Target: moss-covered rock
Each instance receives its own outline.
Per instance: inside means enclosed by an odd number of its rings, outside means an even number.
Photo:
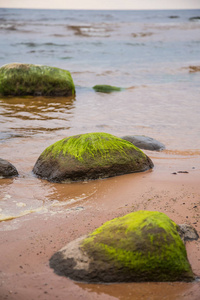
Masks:
[[[109,93],[123,90],[122,88],[108,85],[96,85],[92,88],[97,92],[105,93]]]
[[[8,178],[16,176],[18,176],[18,172],[16,168],[9,162],[8,161],[1,158],[0,159],[0,177]]]
[[[58,275],[66,276],[78,281],[95,282],[119,282],[170,281],[190,281],[194,280],[194,275],[188,261],[185,246],[178,232],[179,228],[171,219],[164,214],[159,212],[143,211],[138,211],[119,218],[114,219],[105,223],[88,236],[77,240],[69,244],[58,252],[54,254],[50,260],[50,265]]]
[[[71,96],[75,94],[75,88],[70,72],[68,71],[53,67],[36,65],[30,64],[25,64],[13,63],[5,65],[0,68],[0,94],[6,96],[12,95],[13,96],[33,95],[36,96]]]
[[[46,179],[50,181],[58,182],[67,181],[75,181],[93,179],[103,178],[130,173],[144,171],[153,167],[152,161],[139,149],[130,143],[126,141],[107,133],[89,133],[87,134],[78,135],[63,139],[48,147],[39,157],[33,169],[33,171],[38,177]]]

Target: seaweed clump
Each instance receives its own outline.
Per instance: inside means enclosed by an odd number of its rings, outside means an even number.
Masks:
[[[109,85],[96,85],[92,88],[97,92],[106,93],[117,92],[123,90],[122,88]]]
[[[189,72],[191,73],[200,72],[200,66],[189,66]]]

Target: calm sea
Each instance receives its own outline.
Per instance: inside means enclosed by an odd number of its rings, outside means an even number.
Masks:
[[[54,109],[51,118],[62,128],[71,128],[73,132],[87,131],[97,131],[104,127],[106,131],[116,134],[145,134],[143,127],[148,128],[149,134],[155,138],[158,132],[167,132],[171,140],[170,135],[181,135],[182,141],[177,142],[185,144],[185,135],[191,135],[192,139],[183,147],[196,149],[200,147],[199,137],[200,129],[199,117],[200,113],[199,99],[200,91],[200,73],[190,73],[188,67],[200,65],[200,19],[200,10],[152,11],[109,11],[53,10],[0,9],[0,38],[1,42],[0,59],[0,65],[14,62],[42,64],[58,67],[69,70],[72,74],[77,90],[76,102],[72,104],[69,118],[69,108],[63,104],[61,110]],[[109,84],[128,88],[132,88],[120,94],[106,95],[95,94],[90,88],[96,84]],[[8,113],[2,115],[7,127],[2,131],[9,131],[11,122],[13,130],[20,126],[11,118],[12,102],[4,100],[0,102],[0,107]],[[25,121],[22,117],[21,127],[34,127],[38,126],[34,113],[27,105],[25,111],[19,111],[23,116],[28,110]],[[40,121],[47,117],[47,111],[41,108],[40,115],[36,117]],[[49,119],[48,128],[55,128]],[[31,119],[30,126],[27,119]],[[33,117],[35,126],[32,121]]]
[[[37,179],[32,175],[31,171],[36,160],[44,149],[54,142],[67,136],[81,133],[103,131],[119,136],[128,135],[146,135],[157,139],[166,145],[166,155],[176,155],[182,157],[191,155],[199,159],[200,147],[200,72],[191,72],[190,66],[200,66],[200,10],[152,11],[99,11],[0,9],[0,65],[13,62],[41,64],[63,68],[71,72],[76,88],[76,95],[75,99],[34,97],[22,98],[0,98],[0,120],[1,124],[0,137],[0,156],[15,164],[21,176],[12,182],[2,180],[3,197],[12,198],[13,204],[13,211],[16,211],[16,201],[26,202],[27,207],[32,207],[51,193],[41,182],[39,187]],[[107,94],[95,93],[92,87],[97,84],[108,84],[126,88],[124,91]],[[5,209],[4,214],[9,215],[11,204],[4,201]]]

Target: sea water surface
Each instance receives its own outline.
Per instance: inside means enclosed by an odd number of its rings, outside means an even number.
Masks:
[[[85,11],[0,9],[0,37],[1,41],[0,66],[12,62],[43,64],[58,67],[69,70],[73,77],[76,88],[76,97],[72,99],[20,98],[0,99],[1,119],[1,130],[0,137],[3,147],[14,138],[30,137],[35,138],[42,134],[47,135],[44,140],[49,137],[64,136],[76,133],[96,131],[106,131],[117,135],[130,134],[147,134],[155,138],[161,139],[169,148],[184,149],[200,149],[199,135],[200,130],[199,113],[200,72],[190,72],[189,66],[199,65],[200,45],[200,22],[198,18],[200,11],[196,10],[160,11]],[[107,95],[93,92],[92,87],[96,84],[108,84],[127,88],[124,92]]]
[[[166,151],[159,155],[174,158],[188,159],[193,156],[199,163],[200,149],[200,72],[193,72],[192,66],[200,66],[200,10],[152,11],[100,11],[0,9],[0,65],[16,62],[48,65],[70,70],[76,87],[76,96],[72,98],[57,97],[53,98],[41,97],[0,97],[0,157],[9,161],[15,165],[19,173],[19,177],[12,179],[0,179],[0,220],[4,221],[23,216],[30,213],[41,213],[65,203],[77,202],[87,197],[83,185],[78,191],[70,184],[65,188],[39,180],[33,175],[32,169],[41,152],[52,143],[67,136],[90,132],[107,132],[117,136],[132,135],[145,135],[156,139],[166,145]],[[96,93],[92,88],[95,84],[108,84],[125,88],[123,91],[109,94]]]

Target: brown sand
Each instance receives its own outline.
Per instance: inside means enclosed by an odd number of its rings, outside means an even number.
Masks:
[[[73,203],[60,211],[42,213],[34,213],[11,221],[1,222],[0,253],[1,268],[0,273],[1,280],[0,293],[0,299],[31,300],[39,299],[44,300],[64,299],[71,300],[109,299],[132,300],[160,300],[164,299],[173,300],[177,299],[194,300],[200,300],[200,282],[196,281],[192,283],[145,283],[111,284],[105,285],[77,283],[67,278],[58,276],[49,267],[49,258],[58,250],[69,242],[83,235],[87,234],[108,220],[139,209],[157,210],[165,213],[178,224],[187,223],[193,225],[200,234],[200,172],[197,168],[197,159],[177,160],[168,160],[164,155],[162,160],[158,160],[156,154],[152,158],[155,164],[155,170],[143,173],[120,176],[104,180],[92,181],[88,183],[79,183],[72,185],[66,185],[54,184],[54,191],[62,197],[67,188],[77,191],[83,189],[85,193],[92,195],[77,203]],[[187,243],[188,258],[196,275],[200,277],[200,240]],[[177,173],[177,171],[187,171],[190,173]],[[182,166],[186,165],[187,170]]]

